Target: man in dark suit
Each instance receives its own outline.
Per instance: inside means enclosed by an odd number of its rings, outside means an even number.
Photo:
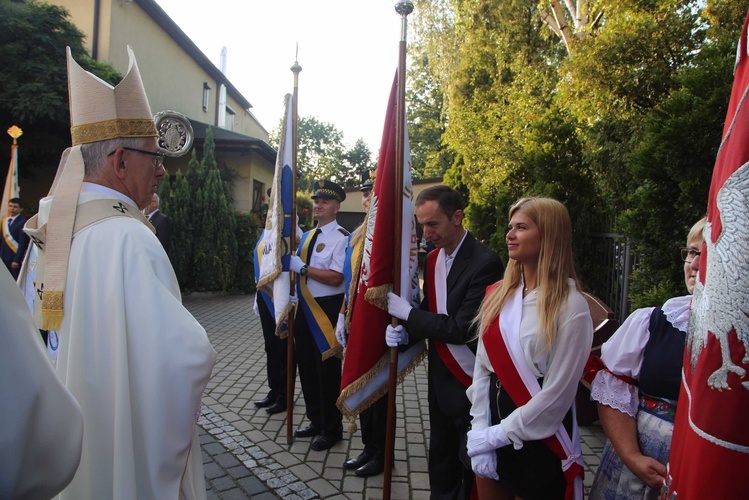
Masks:
[[[466,395],[466,388],[470,385],[476,346],[474,338],[477,333],[472,324],[488,286],[502,278],[504,267],[498,255],[477,240],[462,227],[463,205],[461,194],[443,184],[425,189],[419,195],[415,203],[415,215],[424,232],[424,237],[433,243],[437,248],[428,255],[424,283],[424,299],[419,308],[414,308],[405,300],[392,293],[388,294],[388,310],[391,315],[407,322],[405,327],[388,327],[386,339],[389,346],[407,343],[409,339],[429,339],[428,397],[430,412],[429,470],[431,499],[469,499],[474,478],[471,469],[463,465],[460,459],[465,434],[470,423],[470,402]]]
[[[14,279],[18,278],[20,268],[24,258],[29,241],[29,237],[23,230],[26,220],[21,214],[22,210],[22,206],[20,198],[11,198],[8,204],[8,216],[2,219],[2,241],[0,241],[0,256]]]
[[[154,227],[156,231],[156,235],[165,250],[169,253],[171,242],[171,220],[159,210],[159,196],[154,192],[151,204],[149,206],[148,219]]]

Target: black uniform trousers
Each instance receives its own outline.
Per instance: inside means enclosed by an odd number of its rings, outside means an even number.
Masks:
[[[287,387],[287,340],[279,338],[275,333],[276,324],[275,319],[265,302],[259,295],[257,298],[257,304],[261,322],[264,340],[264,348],[266,353],[267,365],[267,372],[269,391],[269,396],[274,402],[286,403]],[[295,378],[295,374],[294,367],[292,367],[292,379]]]
[[[364,452],[370,454],[376,459],[384,461],[387,421],[387,412],[388,406],[387,393],[369,407],[361,412],[359,417],[362,436],[362,441],[364,445]]]
[[[322,362],[321,352],[312,336],[305,316],[300,306],[296,314],[294,339],[296,356],[302,390],[306,407],[306,414],[311,423],[319,427],[323,435],[333,438],[339,438],[342,433],[342,415],[336,404],[340,391],[342,362],[339,357],[333,356]],[[343,302],[343,294],[315,298],[333,326],[335,325]]]

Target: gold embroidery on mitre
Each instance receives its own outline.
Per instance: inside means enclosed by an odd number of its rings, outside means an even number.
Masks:
[[[99,122],[80,125],[71,127],[72,146],[125,137],[155,137],[158,135],[153,119],[113,119]]]

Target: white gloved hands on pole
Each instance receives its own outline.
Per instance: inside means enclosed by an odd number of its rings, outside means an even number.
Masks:
[[[497,472],[497,460],[495,451],[487,452],[471,457],[471,466],[474,473],[478,476],[484,478],[490,478],[495,480],[499,480]]]
[[[289,302],[294,309],[297,307],[299,300],[297,295],[290,295],[289,300]]]
[[[405,329],[403,325],[399,325],[395,327],[389,324],[386,328],[385,336],[387,347],[396,347],[399,345],[407,344],[409,340],[408,333]]]
[[[298,255],[293,255],[290,257],[290,261],[289,265],[290,271],[299,274],[302,267],[306,266],[304,262]]]
[[[257,291],[256,292],[253,304],[253,311],[256,316],[260,316],[259,312],[258,303],[258,294],[261,292]]]
[[[338,342],[342,347],[346,347],[347,343],[347,333],[345,327],[345,314],[339,313],[335,332],[336,338]]]
[[[407,321],[410,313],[413,307],[408,301],[393,293],[389,292],[387,295],[388,309],[388,313],[392,316],[404,321]]]
[[[476,429],[472,430],[467,433],[467,453],[470,458],[502,447],[511,444],[505,433],[500,423],[483,429]]]

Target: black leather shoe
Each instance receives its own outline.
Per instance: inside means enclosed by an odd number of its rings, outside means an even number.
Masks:
[[[279,413],[285,412],[287,408],[287,405],[285,401],[283,401],[277,400],[273,405],[267,408],[266,407],[266,412],[271,415]]]
[[[275,398],[272,398],[271,395],[267,395],[264,399],[256,401],[254,401],[254,405],[258,408],[263,408],[268,407],[274,404],[275,402]]]
[[[362,466],[356,469],[355,475],[359,477],[369,477],[377,475],[383,473],[384,469],[384,463],[381,459],[373,458]]]
[[[349,470],[354,470],[358,469],[364,465],[368,462],[373,458],[373,454],[364,451],[357,457],[344,462],[343,467]]]
[[[298,429],[294,432],[296,437],[310,437],[315,436],[320,433],[320,429],[317,425],[313,424],[309,424],[308,426]]]
[[[340,434],[334,436],[320,435],[315,438],[310,445],[310,449],[317,451],[321,451],[329,449],[342,439],[342,435]]]

